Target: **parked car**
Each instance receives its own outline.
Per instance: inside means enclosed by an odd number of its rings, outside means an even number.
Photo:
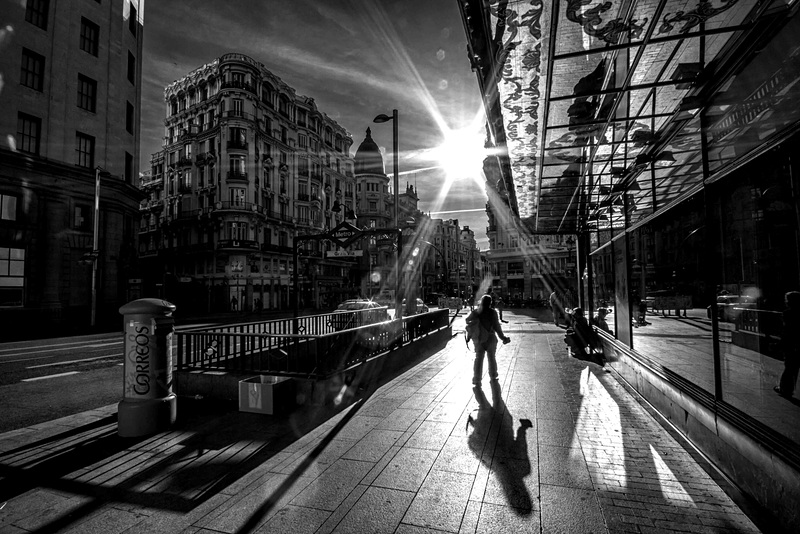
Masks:
[[[381,306],[385,306],[394,307],[395,303],[393,294],[386,292],[382,292],[372,297],[372,301],[377,303]]]
[[[735,322],[737,316],[742,308],[756,308],[756,299],[752,297],[746,296],[728,294],[717,296],[716,303],[718,320],[725,322]],[[711,319],[711,306],[707,306],[707,317]]]
[[[368,324],[386,321],[390,319],[387,308],[374,301],[365,299],[351,299],[345,301],[338,305],[334,311],[330,321],[333,328],[337,330],[341,330],[355,327],[362,324]],[[364,312],[357,322],[355,319],[354,314],[348,312]]]
[[[421,298],[416,298],[416,312],[417,314],[421,313],[425,313],[429,311],[429,307],[425,304]],[[405,313],[406,307],[406,299],[403,299],[402,303],[402,307]]]

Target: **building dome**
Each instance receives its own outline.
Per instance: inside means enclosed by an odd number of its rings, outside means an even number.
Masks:
[[[366,137],[359,146],[356,152],[354,160],[355,171],[355,175],[368,174],[374,174],[385,175],[384,164],[382,155],[378,146],[371,137],[371,129],[367,128],[366,133]]]

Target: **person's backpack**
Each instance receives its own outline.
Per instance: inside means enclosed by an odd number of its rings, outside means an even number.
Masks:
[[[489,341],[492,333],[482,326],[480,320],[477,320],[471,324],[467,324],[465,331],[465,338],[467,345],[472,340],[475,346],[484,344]]]

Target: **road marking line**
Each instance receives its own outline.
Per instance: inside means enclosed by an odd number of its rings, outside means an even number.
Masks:
[[[56,366],[68,364],[86,362],[106,359],[115,358],[120,355],[109,355],[107,356],[103,356],[83,359],[67,361],[56,362],[47,364],[42,364],[31,366],[27,366],[26,369],[32,369],[46,367]]]
[[[0,361],[3,361],[5,363],[11,363],[7,360],[1,360],[4,358],[19,356],[32,355],[45,353],[52,352],[59,352],[69,350],[77,350],[79,347],[61,347],[63,348],[58,348],[43,350],[37,350],[37,351],[28,353],[22,352],[11,354],[0,355]],[[100,348],[108,345],[85,345],[84,348]],[[118,344],[122,343],[122,341],[110,343],[111,344]],[[21,350],[28,350],[30,348],[25,348]],[[19,350],[21,349],[13,349],[15,350]]]
[[[122,343],[124,341],[115,341],[111,342],[98,344],[87,345],[86,347],[89,348],[100,348],[118,344]]]
[[[31,378],[20,380],[23,382],[28,382],[41,380],[59,377],[77,374],[80,372],[77,371],[73,371],[69,372],[61,373],[57,374]]]
[[[32,346],[25,346],[10,348],[0,348],[0,353],[6,352],[26,350],[31,350],[48,348],[55,347],[62,347],[60,348],[50,349],[53,350],[64,350],[71,349],[70,345],[80,345],[85,344],[87,340],[82,341],[66,342],[55,344]],[[113,342],[116,343],[122,343],[122,340]],[[101,339],[96,341],[102,341]]]

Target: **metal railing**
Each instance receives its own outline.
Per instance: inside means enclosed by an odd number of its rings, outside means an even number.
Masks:
[[[374,310],[327,314],[286,319],[186,330],[176,333],[178,370],[210,370],[320,379],[361,364],[375,356],[448,327],[448,310],[440,310],[389,321],[373,322],[381,317],[385,317],[385,308],[381,316]]]

